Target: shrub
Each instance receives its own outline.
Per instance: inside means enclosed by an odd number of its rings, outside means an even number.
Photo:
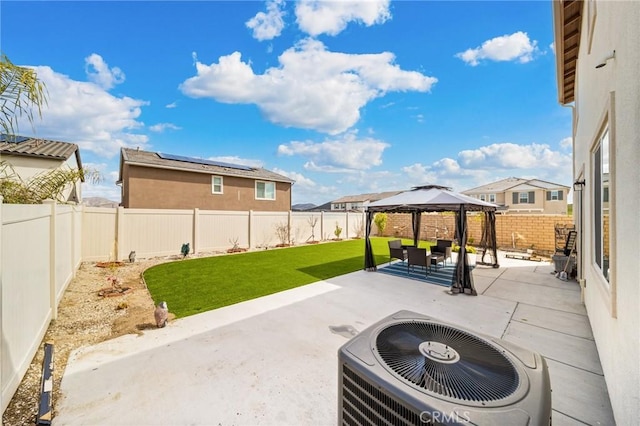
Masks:
[[[376,213],[375,217],[374,218],[374,222],[378,229],[380,237],[381,236],[383,235],[384,230],[386,227],[388,217],[386,213]]]

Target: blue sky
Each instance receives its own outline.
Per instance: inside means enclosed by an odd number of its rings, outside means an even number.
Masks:
[[[460,191],[507,177],[537,178],[571,186],[571,111],[557,102],[551,1],[396,1],[252,1],[138,2],[2,1],[1,10],[1,50],[16,64],[35,67],[49,94],[48,104],[33,130],[27,122],[20,125],[20,134],[78,143],[84,165],[101,171],[103,182],[83,187],[83,195],[120,200],[120,189],[116,184],[121,146],[263,167],[293,178],[292,202],[320,204],[345,195],[406,189],[423,184],[446,185]]]

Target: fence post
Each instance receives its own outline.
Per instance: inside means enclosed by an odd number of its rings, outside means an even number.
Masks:
[[[248,233],[248,245],[249,250],[253,249],[254,247],[254,241],[252,233],[253,217],[253,210],[249,210],[248,213],[248,219],[247,223]]]
[[[50,297],[51,319],[53,320],[57,319],[56,287],[56,241],[57,237],[56,232],[56,201],[47,199],[43,201],[43,204],[50,205],[49,250],[49,285]]]
[[[345,212],[346,217],[345,234],[345,239],[349,239],[349,222],[350,216],[348,211]]]
[[[321,218],[320,219],[320,235],[321,233],[320,241],[324,241],[324,211],[321,211],[320,214]]]
[[[117,261],[119,259],[119,255],[122,251],[121,245],[122,243],[124,231],[123,229],[124,219],[124,207],[120,205],[117,209],[116,222],[116,240],[114,250],[114,261]]]
[[[200,242],[199,233],[199,208],[194,208],[193,213],[193,231],[192,229],[193,234],[192,239],[193,237],[193,253],[196,254],[198,249],[199,249],[199,240]]]

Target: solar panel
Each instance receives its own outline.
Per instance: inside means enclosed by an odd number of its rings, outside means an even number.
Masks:
[[[5,134],[1,134],[0,137],[0,142],[16,143],[20,143],[28,140],[32,138],[21,136],[11,135]]]
[[[214,166],[230,168],[241,170],[250,171],[253,169],[247,166],[210,160],[199,158],[189,157],[177,155],[161,153],[158,153],[158,156],[163,159],[178,161],[186,162],[196,164],[210,165]]]

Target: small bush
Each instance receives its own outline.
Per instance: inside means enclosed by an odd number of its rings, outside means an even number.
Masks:
[[[474,254],[477,253],[477,249],[475,247],[467,245],[466,248],[466,252]],[[456,253],[460,251],[460,246],[455,244],[454,244],[452,246],[452,252],[456,252]]]

